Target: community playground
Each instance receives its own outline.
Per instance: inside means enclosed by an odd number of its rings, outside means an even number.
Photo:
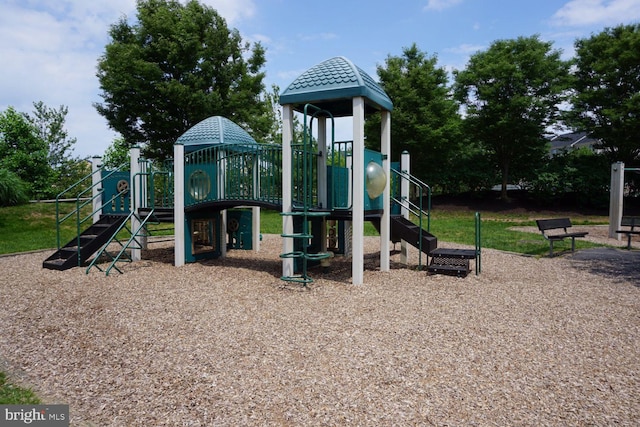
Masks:
[[[472,254],[471,266],[479,264],[479,248],[435,241],[429,231],[406,249],[393,241],[393,216],[403,216],[401,182],[391,183],[392,167],[384,149],[370,158],[337,160],[334,176],[317,155],[308,167],[305,146],[299,147],[300,169],[283,183],[269,184],[271,175],[258,173],[272,164],[264,157],[246,156],[255,147],[251,143],[221,147],[187,150],[188,144],[176,144],[178,153],[185,148],[184,183],[172,187],[184,191],[183,204],[164,211],[160,204],[136,205],[165,193],[148,193],[136,201],[136,180],[165,179],[143,169],[128,176],[112,176],[112,195],[98,193],[101,205],[132,211],[126,200],[143,213],[125,220],[135,237],[129,242],[109,242],[118,249],[92,268],[90,258],[69,269],[43,269],[43,252],[0,257],[4,280],[0,309],[0,368],[19,384],[32,387],[45,403],[69,404],[72,426],[192,425],[634,425],[640,417],[640,362],[637,345],[640,335],[640,265],[637,239],[627,251],[624,241],[609,238],[605,227],[573,227],[593,241],[613,246],[540,257],[528,256],[481,248],[482,270],[472,274],[428,274],[422,267],[422,243],[429,252],[444,247],[449,253]],[[275,208],[284,214],[282,234],[256,234],[256,208]],[[160,242],[136,232],[149,220],[173,222],[176,238]],[[337,187],[318,185],[317,170],[325,170],[329,181],[357,175],[363,178]],[[224,188],[209,178],[245,170],[250,158],[255,167]],[[381,237],[352,236],[364,221],[379,221]],[[537,230],[523,230],[523,238],[542,238]],[[382,169],[386,184],[368,192],[377,180]],[[133,261],[120,265],[116,259],[121,250]],[[316,124],[330,128],[330,117],[323,115]],[[228,209],[248,205],[238,217]],[[313,240],[318,233],[336,238]],[[331,105],[321,105],[319,111],[331,111]],[[131,198],[117,198],[129,190]]]

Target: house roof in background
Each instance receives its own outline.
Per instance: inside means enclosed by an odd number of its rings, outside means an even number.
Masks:
[[[591,148],[598,143],[598,140],[589,136],[587,132],[573,132],[554,136],[549,140],[551,147],[550,152],[556,153],[564,149],[569,150],[577,149],[583,147],[587,147]]]

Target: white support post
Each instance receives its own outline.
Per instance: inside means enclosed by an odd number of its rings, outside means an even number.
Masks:
[[[620,227],[623,211],[624,181],[624,162],[615,162],[611,167],[610,201],[609,216],[609,238],[621,239],[621,235],[615,231]]]
[[[174,227],[175,225],[174,263],[176,267],[185,265],[185,227],[184,194],[185,187],[184,154],[184,145],[175,143],[174,148]]]
[[[220,236],[217,236],[218,240],[220,244],[220,258],[225,258],[227,255],[227,240],[228,220],[227,209],[220,211],[219,215],[220,223]]]
[[[94,156],[91,161],[92,167],[92,205],[93,217],[92,219],[94,224],[99,221],[102,212],[103,196],[103,190],[101,186],[102,177],[101,174],[101,169],[102,165],[100,156]]]
[[[391,172],[390,167],[391,143],[391,113],[388,111],[381,111],[381,153],[383,158],[382,165],[386,178],[386,184],[382,195],[383,199],[383,210],[381,220],[380,245],[380,271],[390,271],[390,242],[391,238],[390,227],[390,185],[391,187],[390,176]]]
[[[409,221],[410,215],[409,209],[404,205],[408,204],[410,195],[410,184],[408,179],[401,178],[400,181],[401,199],[403,202],[401,209],[402,216]],[[401,163],[400,167],[402,173],[410,174],[410,153],[406,150],[401,153]],[[404,264],[408,264],[409,254],[409,245],[405,240],[401,240],[401,262]]]
[[[138,209],[141,205],[142,180],[140,175],[140,165],[139,161],[140,157],[140,146],[135,146],[130,149],[130,185],[129,189],[130,199],[130,209],[135,214],[131,216],[131,231],[135,233],[140,226],[141,222],[138,216]],[[131,261],[137,261],[141,260],[141,249],[138,245],[134,245],[131,249]]]
[[[283,105],[283,127],[282,131],[283,135],[282,150],[282,213],[288,213],[292,212],[292,190],[291,186],[292,172],[292,154],[291,149],[293,134],[293,110],[291,104]],[[293,276],[294,272],[294,266],[293,259],[289,258],[283,258],[282,265],[282,273],[283,277]],[[293,234],[293,218],[287,214],[282,217],[282,228],[283,234],[289,235]],[[292,252],[294,247],[292,239],[288,238],[283,238],[283,253],[288,253]]]
[[[365,103],[363,97],[356,97],[352,99],[353,111],[353,171],[352,175],[353,187],[352,218],[353,233],[352,236],[352,282],[355,286],[363,284],[364,276],[364,169],[364,121]]]

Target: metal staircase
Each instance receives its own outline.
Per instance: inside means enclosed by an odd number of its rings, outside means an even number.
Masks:
[[[126,250],[133,248],[142,249],[140,236],[147,231],[147,224],[173,221],[173,209],[168,207],[155,208],[156,190],[153,178],[158,175],[171,175],[165,171],[147,172],[148,166],[143,159],[145,172],[136,174],[130,187],[128,180],[122,179],[122,167],[112,171],[104,171],[102,167],[98,168],[78,182],[62,192],[56,199],[56,215],[57,251],[43,262],[43,268],[61,270],[84,265],[93,257],[87,268],[87,274],[93,266],[107,274],[114,268],[121,272],[115,265],[119,260],[130,261],[130,257]],[[75,220],[77,235],[63,246],[60,245],[62,225]],[[66,214],[61,213],[61,202],[68,199],[62,198],[74,193],[75,206]],[[139,191],[145,208],[130,207],[129,200],[134,200]],[[114,178],[118,181],[115,191],[105,191],[105,183]],[[104,271],[97,263],[107,257],[113,261]],[[115,243],[121,248],[115,256],[108,252],[109,246]],[[165,197],[164,190],[160,189],[161,200],[172,199],[172,195]],[[130,228],[129,223],[137,225]]]
[[[54,253],[43,262],[43,267],[48,269],[59,270],[66,270],[70,268],[83,265],[92,255],[108,242],[127,219],[127,215],[104,215],[100,217],[99,221],[93,224]]]
[[[432,273],[445,274],[461,277],[466,277],[470,271],[470,260],[475,260],[475,272],[477,276],[481,271],[481,222],[480,213],[476,211],[475,218],[475,249],[460,249],[438,248],[430,252],[431,262],[428,267],[428,271]]]
[[[422,252],[432,259],[426,268],[429,273],[454,275],[460,277],[466,277],[470,271],[470,261],[475,260],[475,271],[478,275],[481,270],[481,242],[480,213],[475,213],[475,249],[467,249],[438,248],[437,237],[430,233],[430,219],[431,197],[430,187],[413,176],[405,172],[392,169],[394,175],[398,181],[405,181],[415,187],[414,191],[421,195],[427,194],[427,205],[425,210],[421,196],[416,204],[407,197],[397,196],[392,197],[392,201],[408,212],[411,216],[417,220],[417,224],[401,215],[391,215],[391,238],[393,242],[405,241],[419,250],[419,268],[422,268]],[[426,231],[422,228],[426,220]]]

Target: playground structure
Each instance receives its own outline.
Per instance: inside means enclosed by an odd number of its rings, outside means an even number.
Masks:
[[[105,272],[116,269],[119,261],[137,261],[147,244],[148,225],[152,223],[174,223],[174,262],[177,267],[203,259],[225,256],[227,249],[259,249],[260,207],[279,211],[282,216],[282,280],[303,283],[312,282],[308,269],[338,254],[351,257],[353,284],[362,284],[364,265],[364,221],[371,221],[380,231],[380,270],[388,271],[390,267],[390,242],[400,242],[405,255],[407,243],[418,248],[420,266],[423,253],[431,257],[430,271],[465,276],[469,271],[469,260],[475,259],[476,274],[480,272],[479,215],[476,219],[476,249],[466,250],[437,248],[437,238],[430,233],[430,188],[410,174],[408,154],[403,155],[402,165],[391,165],[391,100],[369,75],[345,58],[337,57],[323,62],[303,73],[280,96],[283,112],[283,144],[259,144],[239,126],[224,117],[209,117],[191,128],[176,141],[172,165],[160,167],[140,158],[140,148],[133,148],[128,172],[101,170],[95,158],[90,187],[77,195],[77,210],[58,219],[58,224],[71,218],[77,220],[78,236],[63,247],[58,240],[58,251],[44,262],[43,267],[60,270],[88,263],[87,272],[94,267],[102,270],[97,260],[107,257],[111,261]],[[364,142],[365,115],[381,114],[381,152],[365,149]],[[353,138],[348,141],[335,141],[335,118],[352,117]],[[302,137],[294,140],[294,111],[303,115]],[[83,217],[80,211],[90,204],[92,213]],[[118,242],[118,254],[107,251]],[[127,234],[126,242],[118,237]]]

